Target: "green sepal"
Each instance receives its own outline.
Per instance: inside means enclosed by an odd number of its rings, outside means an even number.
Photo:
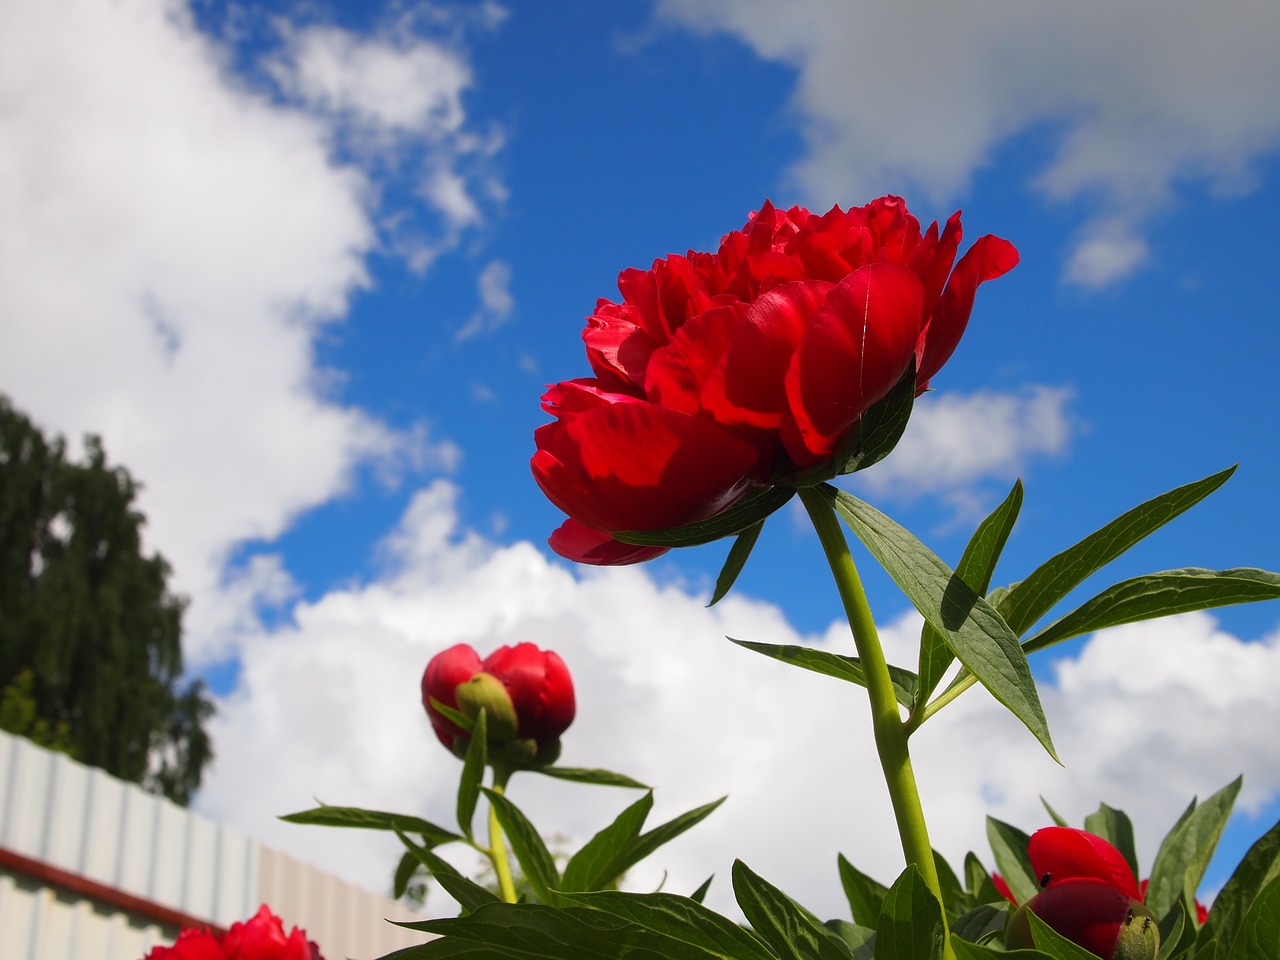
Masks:
[[[708,606],[712,606],[727,595],[747,561],[764,526],[764,521],[762,520],[741,531],[736,537],[717,578],[714,590]]]
[[[430,848],[448,842],[464,839],[461,835],[414,816],[350,807],[322,805],[315,809],[282,816],[278,819],[292,823],[338,827],[395,831],[421,835]]]
[[[531,888],[542,902],[548,904],[556,903],[554,891],[560,886],[560,878],[554,859],[537,830],[524,814],[506,797],[488,788],[481,788],[492,806],[499,823]]]
[[[895,882],[886,895],[876,927],[876,960],[941,960],[945,939],[943,907],[926,884],[918,868],[911,863]]]
[[[730,637],[730,641],[740,646],[784,663],[866,687],[865,673],[858,658],[845,656],[814,648],[797,645],[780,645],[740,640]],[[917,678],[910,671],[890,665],[888,668],[896,699],[901,705],[909,707],[913,701]]]
[[[794,488],[778,486],[766,486],[752,493],[737,503],[707,519],[676,527],[644,531],[615,531],[612,535],[616,540],[635,545],[671,548],[695,546],[709,543],[727,536],[738,534],[761,522],[788,502],[797,493]]]
[[[649,790],[651,787],[625,775],[606,770],[590,768],[576,768],[552,766],[535,768],[531,771],[561,780],[605,786],[612,786],[632,789]]]
[[[473,839],[473,821],[487,760],[487,711],[482,709],[477,715],[465,756],[457,796],[456,811],[459,827],[468,839]]]
[[[779,889],[753,872],[738,859],[732,866],[732,880],[736,899],[753,931],[783,960],[849,960],[851,951],[842,938],[831,932],[811,913],[800,906]]]
[[[931,626],[937,630],[964,666],[1029,729],[1054,760],[1058,760],[1026,656],[1014,632],[994,608],[959,578],[950,568],[911,533],[867,503],[846,492],[827,487],[822,490],[833,502],[836,510]]]
[[[1012,586],[999,605],[1000,611],[1015,634],[1021,635],[1087,577],[1143,539],[1215,491],[1229,478],[1236,468],[1232,467],[1153,498],[1131,509],[1074,545],[1052,557],[1019,583]]]
[[[1161,922],[1181,897],[1192,902],[1222,833],[1243,780],[1238,778],[1200,804],[1193,800],[1187,810],[1162,842],[1153,864],[1145,900],[1149,908]]]

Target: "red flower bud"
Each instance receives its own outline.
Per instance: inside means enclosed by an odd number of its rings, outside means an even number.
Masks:
[[[422,699],[433,728],[441,742],[459,757],[465,754],[471,734],[434,707],[433,700],[474,719],[483,707],[485,711],[490,749],[515,766],[545,765],[554,762],[560,752],[560,736],[573,720],[576,708],[572,679],[563,661],[555,652],[541,650],[532,643],[521,643],[511,647],[500,647],[482,662],[471,646],[460,644],[443,651],[430,661],[422,678]]]
[[[914,390],[922,393],[959,344],[980,284],[1003,275],[1019,261],[1011,243],[985,235],[956,263],[961,238],[960,213],[924,232],[900,198],[889,196],[859,208],[816,215],[799,206],[783,212],[766,203],[743,227],[724,236],[716,253],[691,252],[658,260],[647,270],[626,270],[619,277],[620,303],[600,300],[582,335],[593,376],[551,385],[543,397],[544,408],[555,420],[536,429],[532,471],[543,492],[570,517],[548,541],[558,554],[580,562],[609,566],[644,561],[665,551],[661,547],[635,547],[614,539],[614,532],[655,530],[709,519],[779,478],[814,482],[845,467],[862,417],[882,402],[914,365]]]
[[[1092,878],[1074,878],[1051,882],[1048,886],[1015,912],[1005,930],[1005,946],[1010,950],[1035,947],[1026,913],[1032,912],[1056,932],[1105,960],[1154,960],[1158,953],[1159,934],[1154,915],[1140,902],[1101,880]]]

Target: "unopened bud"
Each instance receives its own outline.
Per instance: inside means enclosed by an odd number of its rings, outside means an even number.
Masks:
[[[514,738],[518,728],[518,719],[510,695],[502,682],[489,673],[479,672],[456,688],[456,698],[460,710],[474,720],[483,708],[486,715],[488,741],[492,743],[503,743]]]

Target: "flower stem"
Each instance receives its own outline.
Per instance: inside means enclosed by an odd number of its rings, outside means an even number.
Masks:
[[[940,886],[919,794],[908,750],[907,736],[874,620],[838,517],[826,496],[818,488],[802,488],[799,493],[817,532],[841,597],[862,666],[870,701],[875,743],[888,789],[906,861],[919,869],[929,889],[942,901]]]
[[[494,805],[490,803],[489,816],[489,856],[494,868],[502,899],[509,903],[516,903],[518,899],[512,876],[502,831]],[[512,771],[495,768],[492,791],[500,796],[504,796],[506,786]]]

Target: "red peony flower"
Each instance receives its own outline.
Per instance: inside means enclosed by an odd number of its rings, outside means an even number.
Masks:
[[[237,922],[223,935],[217,935],[206,929],[188,928],[182,930],[173,945],[154,947],[144,960],[324,960],[317,945],[307,940],[305,933],[296,927],[286,936],[281,920],[264,904],[253,918],[246,922]]]
[[[521,643],[511,647],[501,647],[482,661],[470,645],[458,644],[434,656],[422,675],[422,701],[435,733],[442,743],[459,757],[465,755],[471,734],[436,707],[437,703],[475,719],[485,709],[489,747],[515,766],[544,765],[554,762],[560,752],[560,736],[574,720],[576,707],[572,679],[563,661],[555,652],[541,650],[532,643]]]
[[[1042,890],[1014,913],[1005,931],[1005,946],[1011,950],[1034,946],[1027,913],[1031,912],[1063,936],[1106,960],[1123,957],[1127,960],[1153,960],[1158,951],[1159,935],[1153,914],[1144,906],[1144,894],[1124,856],[1109,842],[1086,831],[1064,827],[1048,827],[1034,833],[1027,848],[1032,867],[1041,880]]]
[[[553,384],[543,396],[543,406],[556,420],[536,430],[532,473],[547,496],[571,517],[549,540],[554,550],[570,559],[597,564],[634,563],[662,553],[662,548],[630,546],[613,538],[613,532],[658,530],[708,519],[776,480],[800,482],[833,465],[832,476],[852,452],[842,447],[866,413],[887,397],[913,364],[917,395],[950,357],[966,327],[978,285],[1010,270],[1018,261],[1017,251],[1005,240],[984,235],[953,268],[961,237],[958,211],[940,233],[936,222],[924,234],[899,197],[884,197],[858,209],[815,215],[798,206],[784,212],[767,203],[743,227],[724,237],[717,252],[669,256],[645,271],[630,269],[619,275],[620,304],[600,299],[583,335],[593,377]]]

